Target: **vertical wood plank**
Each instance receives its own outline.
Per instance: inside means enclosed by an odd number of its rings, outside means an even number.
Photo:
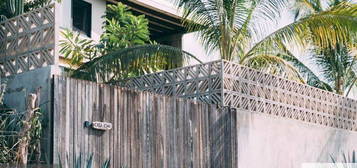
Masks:
[[[93,153],[93,167],[99,167],[110,157],[110,167],[130,167],[149,168],[153,167],[174,168],[189,167],[198,168],[213,167],[222,165],[226,167],[232,167],[235,163],[236,152],[235,121],[232,113],[220,112],[206,104],[170,97],[166,97],[145,92],[139,92],[125,89],[114,86],[98,84],[91,82],[62,77],[55,77],[54,82],[54,114],[54,139],[55,143],[54,149],[65,163],[67,153],[69,165],[73,165],[76,158],[83,152],[82,164],[88,159],[89,154]],[[113,124],[113,129],[105,132],[83,127],[84,121],[98,121],[109,122]],[[231,150],[218,151],[220,147]]]

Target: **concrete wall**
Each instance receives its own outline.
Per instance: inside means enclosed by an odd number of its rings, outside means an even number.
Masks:
[[[58,66],[53,65],[15,75],[7,78],[7,92],[5,93],[4,102],[6,105],[17,110],[17,112],[24,112],[26,109],[26,98],[29,93],[34,93],[37,88],[41,87],[40,101],[39,102],[42,114],[44,119],[43,132],[43,138],[41,143],[43,160],[50,162],[52,157],[51,148],[52,148],[51,143],[52,130],[51,123],[52,123],[51,116],[51,102],[52,98],[51,95],[51,91],[52,75],[59,75],[60,73]]]
[[[60,70],[54,65],[49,66],[37,69],[19,74],[12,76],[6,79],[7,81],[7,92],[4,98],[4,103],[10,107],[15,108],[20,112],[26,110],[25,97],[30,93],[34,93],[37,88],[41,87],[41,91],[40,102],[45,108],[49,107],[49,103],[51,90],[50,89],[51,83],[51,79],[52,75],[60,73]]]
[[[244,111],[237,111],[237,122],[238,128],[237,132],[238,146],[238,168],[300,168],[302,163],[321,162],[331,162],[331,155],[338,158],[341,158],[343,153],[350,154],[357,149],[357,132],[349,131],[316,125],[289,119],[279,118],[265,114],[261,114]]]

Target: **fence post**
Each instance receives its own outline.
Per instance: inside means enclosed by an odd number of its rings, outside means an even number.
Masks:
[[[19,131],[19,135],[21,138],[19,141],[18,147],[16,155],[18,164],[22,166],[24,166],[27,164],[28,158],[28,149],[30,137],[29,137],[28,133],[31,129],[31,121],[34,116],[35,112],[38,108],[37,103],[38,105],[37,100],[39,99],[40,91],[41,90],[37,89],[36,93],[32,93],[27,96],[26,114],[25,114],[23,122],[23,126],[20,132]]]

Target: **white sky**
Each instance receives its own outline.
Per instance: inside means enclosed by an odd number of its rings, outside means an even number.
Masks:
[[[290,45],[291,47],[290,48],[293,54],[298,57],[301,61],[308,65],[310,69],[312,69],[317,75],[321,76],[318,68],[311,60],[311,53],[310,55],[308,49],[299,47],[297,47],[294,45]],[[269,26],[269,28],[265,33],[264,31],[264,35],[267,35],[278,29],[291,23],[295,20],[292,19],[294,18],[293,14],[288,10],[292,10],[291,9],[287,9],[281,13],[281,17],[278,21],[277,24],[272,22],[262,23]],[[161,4],[167,6],[168,8],[175,9],[174,5],[172,5],[173,0],[142,0],[145,1],[156,1],[156,2]],[[357,3],[357,0],[352,0],[353,3]],[[323,1],[321,2],[327,2],[327,0]],[[290,0],[288,0],[292,2],[294,1]]]

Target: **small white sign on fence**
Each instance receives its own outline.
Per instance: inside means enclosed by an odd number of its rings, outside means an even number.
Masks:
[[[95,121],[94,123],[93,121],[91,125],[93,129],[102,130],[111,130],[112,128],[112,124],[110,123],[105,122],[101,122]]]

